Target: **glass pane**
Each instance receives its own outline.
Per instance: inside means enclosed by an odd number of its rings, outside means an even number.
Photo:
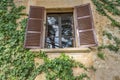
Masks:
[[[62,19],[61,23],[67,25],[71,25],[72,23],[72,15],[68,14],[69,15],[62,15],[61,21]]]
[[[73,37],[73,33],[72,30],[73,32],[72,27],[72,23],[73,25],[72,20],[72,15],[68,14],[70,15],[66,15],[62,16],[62,20],[61,18],[62,22],[61,20],[62,24],[61,29],[62,27],[61,31],[62,29],[61,34],[63,37],[61,38],[62,42],[62,47],[72,47],[73,46],[73,42],[72,37]]]
[[[70,25],[63,25],[62,28],[62,35],[67,36],[72,36],[72,26]]]
[[[45,47],[48,48],[57,48],[72,47],[73,45],[73,36],[72,32],[73,34],[72,30],[73,32],[72,28],[73,22],[72,24],[73,20],[72,22],[73,17],[72,19],[72,14],[51,14],[47,16],[47,23],[46,34],[46,38]]]
[[[62,46],[63,48],[68,47],[72,47],[73,45],[73,41],[72,37],[70,37],[64,36],[66,37],[62,37]]]
[[[59,37],[59,30],[58,21],[58,17],[54,16],[48,16],[47,19],[47,32],[46,45],[44,45],[48,48],[55,48],[59,47],[59,38],[55,38],[58,37]]]
[[[60,47],[59,42],[59,38],[55,38],[55,48],[59,48]]]
[[[53,36],[57,37],[59,36],[59,32],[58,19],[58,18],[53,16],[51,17],[47,17],[48,19],[47,18],[48,28],[48,35],[55,35]]]

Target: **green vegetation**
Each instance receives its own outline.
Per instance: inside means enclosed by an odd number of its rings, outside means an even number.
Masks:
[[[24,36],[26,24],[27,19],[22,19],[20,22],[19,20],[22,16],[26,16],[23,12],[22,14],[22,10],[26,9],[25,8],[24,6],[16,6],[13,1],[14,0],[0,0],[0,80],[34,80],[35,77],[39,74],[43,72],[46,74],[46,80],[54,80],[58,79],[63,80],[81,80],[85,79],[85,78],[89,80],[89,78],[86,73],[87,72],[89,68],[87,68],[82,64],[73,60],[73,59],[63,54],[59,57],[54,59],[49,59],[45,53],[43,52],[39,52],[35,54],[31,52],[27,49],[24,49],[23,46]],[[107,11],[113,14],[114,15],[120,15],[119,10],[114,6],[119,6],[120,2],[119,0],[115,0],[113,6],[113,2],[109,1],[110,2],[105,2],[109,0],[103,0],[95,1],[97,0],[92,0],[95,4],[97,8],[97,9],[102,15],[106,16],[112,21],[112,25],[114,25],[118,27],[118,28],[120,27],[119,22],[116,21],[105,12]],[[107,45],[107,49],[108,48],[111,50],[118,51],[119,49],[120,42],[119,38],[116,37],[110,34],[106,34],[104,35],[109,36],[109,39],[113,39],[116,43],[116,45],[115,46],[111,45]],[[73,74],[73,70],[71,69],[78,67],[85,70],[85,73],[80,73],[80,75],[78,76],[74,76]],[[44,60],[44,64],[43,64],[38,67],[35,66],[34,59],[36,57]],[[99,53],[98,56],[102,59],[104,59],[104,57],[103,53]],[[106,48],[106,45],[102,45],[104,46],[99,47],[99,50]],[[103,10],[105,9],[107,10]],[[103,2],[100,2],[101,1]],[[104,5],[105,4],[107,5]]]
[[[96,9],[100,15],[106,16],[111,22],[111,25],[118,28],[119,30],[120,28],[120,21],[119,23],[116,19],[115,20],[113,16],[117,16],[120,17],[120,9],[117,8],[120,7],[120,0],[91,0],[94,4],[96,7]],[[97,48],[99,49],[97,50],[101,51],[101,50],[106,48],[110,50],[111,51],[118,52],[120,49],[120,39],[112,34],[106,31],[104,31],[103,34],[105,37],[106,35],[109,40],[112,40],[116,43],[114,44],[106,44],[108,45],[103,44]],[[112,18],[111,16],[112,14]]]
[[[100,59],[105,60],[105,54],[101,52],[100,51],[97,55]]]
[[[78,62],[76,62],[72,59],[64,54],[63,53],[60,57],[50,60],[44,52],[33,53],[28,50],[29,49],[24,49],[23,46],[24,37],[26,24],[27,19],[22,19],[20,22],[20,18],[23,16],[27,16],[21,11],[26,8],[23,6],[16,6],[13,1],[14,0],[0,0],[0,80],[34,80],[37,75],[43,72],[46,74],[46,80],[54,80],[58,79],[63,80],[83,80],[84,78],[89,79],[89,78],[86,73],[79,73],[81,74],[78,76],[74,76],[73,74],[73,70],[71,69],[78,67],[84,69],[87,73],[87,68],[82,64]],[[34,58],[36,58],[36,57],[44,60],[44,64],[39,66],[40,67],[36,67],[34,62]]]
[[[118,52],[120,48],[120,39],[118,37],[114,36],[110,33],[106,31],[104,31],[103,34],[105,37],[106,35],[109,40],[112,40],[116,43],[114,44],[102,45],[98,47],[98,49],[99,51],[103,49],[107,48],[111,51]]]
[[[119,6],[120,0],[91,0],[94,4],[96,7],[96,9],[99,13],[100,14],[107,17],[112,23],[112,25],[119,28],[120,30],[120,22],[117,21],[108,14],[109,13],[114,16],[120,16],[120,10],[116,7],[120,6],[120,4]]]
[[[85,70],[86,72],[87,70],[87,69],[84,65],[80,63],[75,61],[68,56],[64,55],[66,54],[61,54],[61,56],[57,58],[53,59],[48,58],[46,54],[44,53],[42,53],[38,56],[44,60],[44,64],[40,65],[32,75],[29,79],[29,80],[33,80],[35,78],[33,77],[37,77],[34,75],[37,75],[43,72],[46,74],[46,80],[57,80],[55,79],[64,80],[83,80],[85,78],[89,80],[89,78],[86,73],[80,73],[80,74],[79,76],[75,76],[74,77],[72,68],[76,68],[78,67]]]
[[[89,68],[95,72],[97,69],[93,66],[92,66]]]
[[[24,35],[25,31],[26,21],[28,19],[24,19],[19,22],[16,21],[21,18],[21,17],[26,15],[21,12],[26,7],[22,6],[17,7],[13,2],[13,0],[0,0],[0,80],[25,80],[30,76],[30,72],[32,72],[33,71],[35,67],[34,64],[34,56],[29,50],[25,50],[23,47]],[[19,30],[17,29],[20,28]]]

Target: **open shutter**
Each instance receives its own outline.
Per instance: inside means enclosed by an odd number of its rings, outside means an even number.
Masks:
[[[90,4],[85,4],[83,5],[77,6],[75,7],[75,11],[76,15],[75,13],[76,19],[76,24],[77,22],[76,27],[76,28],[78,35],[79,39],[78,37],[79,41],[78,39],[79,43],[79,46],[82,46],[89,47],[97,45],[96,37],[95,32],[93,19],[92,12],[90,6]]]
[[[41,34],[43,34],[42,30],[43,32],[43,25],[44,13],[44,9],[45,11],[44,7],[32,6],[30,6],[29,16],[27,26],[25,39],[25,43],[24,44],[25,48],[42,48],[42,39],[43,35]]]

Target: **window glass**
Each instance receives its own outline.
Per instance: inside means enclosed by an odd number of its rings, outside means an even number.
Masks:
[[[73,23],[73,18],[72,14],[48,14],[47,17],[47,23],[46,32],[45,47],[48,48],[60,48],[69,47],[73,47],[73,25],[72,27]]]

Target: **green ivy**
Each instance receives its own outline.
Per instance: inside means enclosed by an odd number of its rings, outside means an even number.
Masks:
[[[120,10],[116,7],[120,6],[120,5],[118,5],[120,2],[119,0],[91,0],[94,4],[96,6],[96,10],[102,15],[107,17],[112,23],[112,25],[119,28],[120,30],[120,22],[117,21],[109,15],[107,14],[109,13],[113,15],[114,16],[115,15],[116,16],[120,16]]]
[[[114,44],[110,44],[104,45],[104,44],[98,47],[98,50],[101,51],[103,49],[107,48],[111,51],[118,52],[120,48],[120,39],[118,37],[114,36],[113,35],[113,34],[106,31],[103,31],[103,35],[106,36],[107,36],[107,38],[114,41],[116,43]]]
[[[98,52],[97,56],[98,56],[100,59],[105,60],[105,54],[102,52]]]
[[[111,25],[115,27],[119,27],[117,28],[120,29],[120,22],[117,21],[108,14],[111,14],[112,16],[116,16],[120,17],[120,10],[117,8],[120,7],[120,0],[91,0],[96,7],[96,9],[100,15],[106,16],[111,22]],[[98,51],[97,55],[100,59],[105,60],[105,55],[103,51],[102,50],[107,48],[108,49],[111,51],[118,52],[120,49],[120,39],[112,34],[113,33],[106,32],[108,31],[103,31],[103,36],[108,36],[106,37],[110,40],[114,40],[115,44],[105,44],[107,45],[103,44],[102,45],[98,47]]]
[[[46,56],[44,52],[42,52],[39,57],[43,59],[44,60],[44,64],[40,65],[29,79],[29,80],[33,80],[33,78],[37,77],[34,75],[37,75],[44,72],[46,75],[46,80],[58,80],[56,79],[63,80],[80,80],[87,79],[89,80],[89,78],[86,73],[80,73],[80,74],[79,76],[75,76],[74,77],[72,68],[74,68],[78,67],[84,69],[86,72],[87,70],[87,68],[82,64],[73,60],[73,59],[68,56],[64,54],[61,54],[61,56],[57,58],[53,59],[48,58],[47,55]]]
[[[23,6],[16,6],[13,1],[14,0],[0,0],[0,80],[34,80],[37,75],[43,72],[46,73],[46,80],[55,80],[59,78],[61,80],[78,80],[89,79],[89,78],[86,73],[84,73],[80,73],[80,75],[79,76],[75,76],[74,77],[72,68],[78,67],[84,69],[85,71],[86,72],[88,71],[86,67],[82,64],[78,62],[75,61],[69,57],[64,54],[63,53],[60,57],[50,60],[44,52],[33,53],[27,49],[24,49],[23,45],[25,32],[26,22],[27,24],[27,19],[22,19],[20,22],[21,17],[26,16],[26,14],[22,13],[22,9],[23,10],[26,8]],[[44,60],[44,64],[37,67],[35,65],[34,60],[36,57],[41,58]]]

